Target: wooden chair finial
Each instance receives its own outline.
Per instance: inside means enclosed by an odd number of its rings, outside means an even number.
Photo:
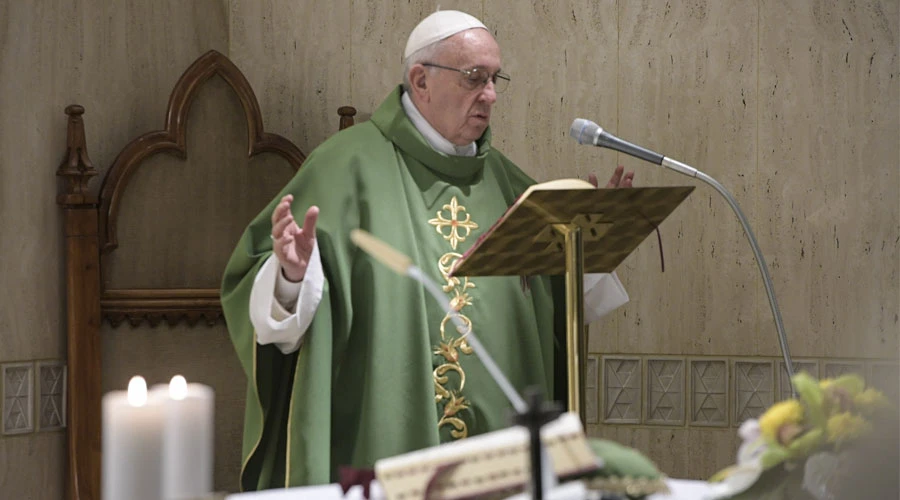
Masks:
[[[84,107],[76,104],[66,106],[65,112],[68,116],[67,139],[67,152],[57,171],[57,175],[66,180],[66,186],[56,199],[59,205],[79,205],[96,203],[96,197],[89,195],[88,184],[92,178],[98,174],[89,157],[87,150],[83,119]]]
[[[349,106],[340,106],[337,111],[341,118],[339,124],[339,130],[342,130],[351,126],[354,125],[354,117],[357,112],[356,108]]]

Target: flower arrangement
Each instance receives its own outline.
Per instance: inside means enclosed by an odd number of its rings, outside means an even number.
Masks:
[[[879,391],[865,387],[864,379],[854,374],[818,381],[807,373],[800,373],[791,378],[797,397],[772,405],[759,419],[745,421],[738,432],[743,442],[738,451],[737,464],[720,471],[709,480],[715,493],[714,498],[814,499],[819,500],[845,498],[837,493],[843,485],[853,482],[848,476],[861,472],[859,457],[872,457],[878,446],[871,446],[883,437],[876,434],[885,429],[896,434],[898,423],[890,401]],[[897,453],[889,446],[881,458],[891,462],[887,466],[896,483]],[[894,450],[897,445],[890,438]]]

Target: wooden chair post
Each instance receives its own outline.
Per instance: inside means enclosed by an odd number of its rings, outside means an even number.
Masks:
[[[98,173],[88,157],[82,116],[84,108],[78,105],[70,105],[64,110],[68,116],[67,153],[56,174],[67,182],[56,200],[64,212],[66,259],[66,331],[68,360],[67,375],[68,384],[67,411],[67,460],[66,498],[70,500],[99,500],[101,493],[101,352],[99,329],[101,320],[100,297],[101,292],[97,197],[89,193],[87,183]]]

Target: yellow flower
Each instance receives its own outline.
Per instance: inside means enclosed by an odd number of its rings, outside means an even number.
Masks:
[[[879,391],[875,389],[870,388],[858,394],[853,399],[853,403],[860,413],[867,415],[871,415],[878,410],[886,408],[890,406],[888,399]]]
[[[835,415],[829,418],[826,425],[827,429],[828,442],[839,445],[844,442],[857,438],[867,433],[871,430],[871,424],[861,416],[852,414],[848,412],[844,412]]]
[[[826,390],[830,388],[833,384],[834,383],[834,379],[828,378],[824,378],[826,379],[821,379],[819,382],[819,386],[822,390]]]
[[[759,424],[762,435],[770,442],[777,442],[779,431],[783,426],[793,424],[798,424],[803,420],[804,410],[802,405],[799,401],[791,399],[777,403],[771,407],[763,414],[759,420]]]
[[[860,375],[853,373],[849,373],[840,376],[835,379],[823,379],[820,383],[820,387],[824,390],[830,389],[835,390],[839,389],[847,393],[852,397],[862,392],[865,387],[865,381]]]

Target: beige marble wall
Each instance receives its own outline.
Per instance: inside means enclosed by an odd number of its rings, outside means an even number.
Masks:
[[[137,134],[162,127],[168,94],[181,72],[198,56],[211,48],[227,52],[228,35],[225,4],[219,0],[202,0],[187,2],[158,2],[95,0],[61,1],[43,0],[31,2],[0,2],[0,233],[0,363],[33,363],[37,361],[65,359],[61,214],[55,203],[57,184],[55,173],[65,147],[66,121],[63,109],[74,102],[84,106],[89,155],[102,174],[125,143]],[[64,431],[37,431],[9,436],[0,434],[0,489],[4,498],[63,499],[65,452]]]
[[[649,238],[619,269],[633,301],[591,328],[593,434],[611,437],[645,451],[671,476],[703,477],[732,459],[735,443],[735,395],[769,367],[772,400],[781,391],[779,353],[765,291],[741,228],[723,199],[706,185],[605,150],[578,146],[566,135],[572,118],[585,116],[617,134],[699,168],[727,186],[749,218],[769,264],[793,354],[824,374],[850,366],[895,383],[898,346],[900,195],[900,71],[897,0],[771,2],[767,1],[486,1],[250,0],[162,2],[84,0],[73,2],[0,2],[0,232],[0,364],[63,359],[61,239],[54,172],[64,145],[64,105],[84,104],[90,155],[101,174],[130,137],[161,126],[168,92],[186,65],[209,48],[229,54],[257,90],[267,130],[287,136],[308,152],[337,129],[336,107],[350,103],[365,120],[400,77],[402,47],[409,29],[436,6],[464,9],[485,20],[502,46],[504,66],[514,80],[495,108],[495,144],[539,180],[598,172],[603,178],[618,162],[636,170],[639,185],[696,185],[696,191],[660,228],[666,267],[661,273],[656,237]],[[0,491],[18,498],[61,498],[65,435],[57,430],[0,437]],[[149,361],[176,351],[181,338],[200,334],[162,328],[137,333],[127,328],[104,331],[108,388],[121,386],[136,352],[152,351]],[[691,392],[700,368],[719,371],[725,427],[696,425]],[[665,370],[680,367],[683,384],[682,424],[661,424],[647,403]],[[196,376],[206,377],[213,365],[235,372],[222,331],[210,330],[210,347]],[[622,384],[638,411],[610,399],[611,380],[633,368],[638,378]],[[216,482],[229,490],[235,454],[226,454]],[[215,278],[215,268],[195,268],[204,280]],[[134,269],[119,266],[118,277],[125,284]],[[159,213],[162,224],[180,216],[174,211]],[[191,203],[204,210],[210,191]],[[170,259],[173,277],[183,264]],[[236,428],[231,419],[219,439]],[[241,399],[225,390],[224,401]],[[161,181],[147,178],[144,190]]]
[[[609,151],[577,146],[566,134],[573,117],[588,117],[615,133],[695,166],[723,184],[736,198],[756,234],[769,265],[793,355],[823,375],[856,368],[896,393],[898,334],[898,124],[897,2],[800,2],[787,9],[780,3],[731,1],[629,2],[566,0],[551,2],[441,2],[441,7],[464,9],[485,21],[502,46],[504,67],[514,79],[495,107],[494,144],[539,180],[598,172],[604,177],[618,162],[637,170],[639,185],[695,185],[697,191],[660,227],[666,266],[662,273],[657,238],[650,237],[619,271],[632,295],[632,303],[593,326],[590,347],[596,364],[589,403],[598,414],[590,432],[627,441],[646,452],[673,476],[704,477],[733,459],[736,425],[785,393],[776,331],[757,265],[741,227],[726,201],[708,185]],[[283,1],[262,2],[267,12],[281,12],[296,23],[266,16],[256,31],[232,29],[232,54],[272,53],[278,63],[259,71],[270,103],[307,90],[284,90],[299,74],[279,66],[303,65],[291,43],[304,40],[335,62],[322,75],[305,76],[317,89],[325,81],[328,108],[350,102],[365,119],[399,78],[400,52],[410,27],[437,4],[429,1],[398,3],[356,0],[322,12],[308,7],[331,22],[337,16],[340,33],[329,32],[334,45],[319,41],[321,31]],[[623,403],[609,399],[618,373],[607,372],[606,355],[634,360],[633,397],[645,402],[625,424],[605,413]],[[677,380],[664,372],[672,358],[681,369],[680,425],[659,417],[660,380]],[[286,24],[287,52],[268,49],[268,32]],[[263,9],[233,2],[232,13]]]

